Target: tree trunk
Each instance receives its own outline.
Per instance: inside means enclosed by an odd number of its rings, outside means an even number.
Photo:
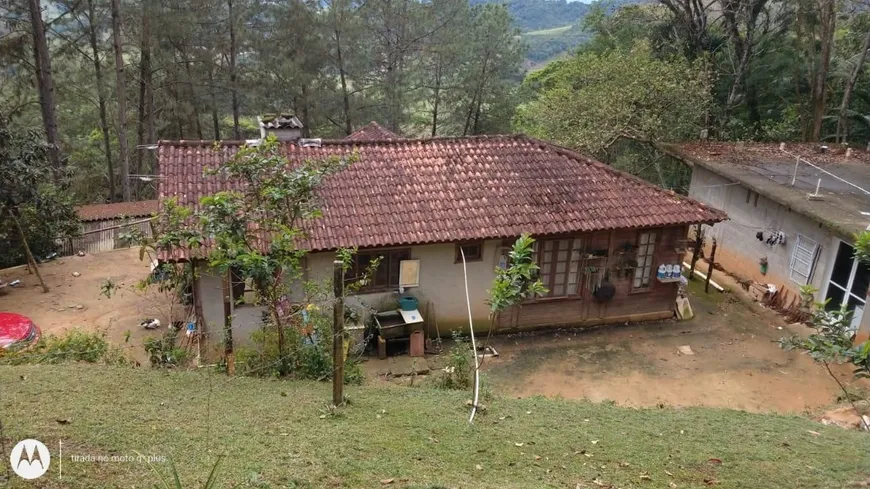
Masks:
[[[213,138],[217,141],[221,139],[219,113],[218,115],[217,109],[216,96],[214,82],[214,66],[209,62],[208,74],[210,87],[210,107],[213,129]]]
[[[40,0],[28,0],[28,5],[31,21],[33,34],[34,56],[40,104],[46,139],[49,144],[49,158],[55,170],[60,170],[62,166],[56,112],[54,88],[50,57],[42,14]]]
[[[435,84],[433,96],[432,126],[431,129],[431,137],[435,137],[437,133],[438,119],[438,115],[441,92],[442,64],[440,53],[439,52],[435,73]]]
[[[202,289],[202,285],[196,265],[196,260],[191,260],[192,287],[193,291],[194,312],[196,324],[197,344],[197,364],[201,364],[203,358],[208,353],[207,343],[209,336],[208,326],[204,314],[203,310],[201,293]]]
[[[149,14],[147,6],[149,2],[145,1],[142,8],[142,15],[140,51],[139,97],[137,110],[138,114],[137,121],[137,144],[136,157],[134,169],[134,174],[142,174],[143,161],[144,155],[149,151],[142,148],[145,144],[147,89],[146,79],[148,78],[147,73],[151,71],[150,64],[150,23]],[[135,194],[138,200],[140,191],[137,179],[135,186]]]
[[[301,131],[302,133],[302,137],[306,138],[310,137],[310,116],[308,95],[308,91],[307,86],[303,84],[301,87],[301,121],[303,126]]]
[[[235,22],[233,4],[233,0],[227,0],[228,10],[230,43],[229,64],[230,82],[232,102],[233,128],[233,137],[237,140],[241,140],[240,123],[240,111],[236,84],[237,80],[236,65],[236,52],[237,48],[235,30]]]
[[[335,301],[333,308],[333,403],[336,406],[344,404],[344,367],[345,363],[344,348],[345,341],[344,320],[344,279],[343,262],[336,260],[333,264],[334,269],[333,286],[333,290]]]
[[[25,234],[17,215],[16,211],[10,208],[9,214],[13,220],[19,233],[20,238],[25,251],[26,258],[29,265],[36,274],[44,293],[49,292],[49,287],[45,284],[38,267],[29,247]]]
[[[833,48],[836,17],[835,0],[820,0],[819,22],[820,26],[820,42],[821,46],[819,66],[815,74],[815,79],[813,84],[812,103],[813,122],[811,135],[812,141],[819,141],[822,136],[821,132],[827,106],[827,95],[826,82]]]
[[[337,61],[339,72],[342,92],[345,129],[345,134],[349,135],[353,132],[352,123],[350,115],[350,103],[343,57],[342,55],[340,31],[337,27],[335,30],[335,34]]]
[[[122,30],[120,7],[120,0],[111,0],[111,9],[113,40],[116,70],[116,84],[118,112],[118,135],[121,169],[123,201],[131,200],[131,194],[129,173],[129,154],[126,133],[127,126],[126,117],[126,86],[123,55],[121,43],[121,28]]]
[[[278,347],[278,354],[279,358],[278,362],[279,374],[281,376],[287,375],[290,371],[288,363],[288,355],[286,354],[285,333],[278,309],[274,301],[270,302],[270,309],[272,317],[276,327]]]
[[[156,144],[156,134],[155,109],[153,91],[153,71],[151,61],[150,21],[148,36],[143,38],[143,52],[141,54],[143,62],[147,61],[147,69],[142,68],[143,82],[145,89],[145,98],[147,107],[146,116],[146,124],[147,144]],[[155,150],[149,150],[145,152],[148,163],[149,174],[155,175],[158,174],[156,152]],[[142,6],[147,6],[151,2],[145,2]],[[147,15],[151,15],[150,8]]]
[[[855,66],[845,87],[838,117],[837,138],[839,142],[847,142],[848,136],[848,119],[847,114],[851,100],[852,92],[862,71],[868,50],[870,50],[870,32],[868,32],[865,37],[861,52],[858,56]]]
[[[223,308],[224,312],[224,355],[228,375],[232,377],[235,373],[234,350],[232,324],[233,323],[232,306],[231,271],[228,270],[222,277]]]
[[[111,145],[105,88],[98,45],[98,39],[97,30],[95,24],[95,16],[93,4],[93,0],[88,0],[87,5],[87,12],[89,28],[89,41],[92,52],[95,77],[95,81],[97,86],[100,126],[103,138],[104,151],[106,158],[107,172],[109,191],[109,200],[114,201],[116,197],[115,182],[115,174],[111,149]]]

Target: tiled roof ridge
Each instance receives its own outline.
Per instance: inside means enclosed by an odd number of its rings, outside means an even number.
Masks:
[[[432,143],[454,141],[493,140],[526,140],[532,142],[536,141],[523,134],[502,134],[498,135],[449,136],[423,137],[418,138],[357,140],[339,139],[321,139],[321,145],[340,146],[349,146],[372,145],[405,145],[417,143]],[[157,145],[164,146],[199,147],[212,146],[217,143],[223,146],[241,146],[250,142],[250,140],[158,140]]]
[[[678,194],[672,190],[663,188],[653,184],[635,175],[615,169],[611,166],[566,147],[527,136],[521,135],[529,141],[543,146],[559,154],[597,167],[619,178],[623,178],[651,188],[658,192],[675,198]],[[694,202],[704,207],[708,207],[703,203],[681,195],[680,198]]]

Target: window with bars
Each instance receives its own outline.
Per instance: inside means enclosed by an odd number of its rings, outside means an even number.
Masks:
[[[541,240],[538,249],[541,281],[548,290],[546,297],[565,297],[579,294],[579,273],[580,251],[582,244],[582,239],[567,238],[561,239]]]
[[[457,244],[455,250],[455,263],[462,263],[462,255],[464,252],[465,262],[480,261],[483,259],[483,242],[476,242],[474,243],[467,243]]]
[[[805,285],[809,283],[815,262],[818,247],[818,243],[798,233],[792,252],[789,275],[791,280],[801,285]]]
[[[411,258],[410,249],[393,249],[387,250],[361,251],[354,255],[352,263],[345,275],[346,282],[352,282],[360,279],[365,275],[373,261],[380,257],[380,261],[374,272],[368,276],[365,284],[360,287],[359,293],[364,293],[393,290],[399,287],[400,262]]]
[[[651,281],[651,277],[653,273],[656,232],[651,231],[649,232],[641,232],[638,239],[638,246],[636,258],[637,264],[634,274],[633,289],[638,290],[649,288]]]

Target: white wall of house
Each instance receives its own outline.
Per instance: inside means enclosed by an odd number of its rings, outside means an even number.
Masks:
[[[455,263],[456,244],[450,243],[401,247],[396,248],[410,249],[411,259],[420,260],[419,287],[408,288],[401,294],[397,290],[388,292],[362,293],[349,298],[346,304],[364,309],[370,308],[380,311],[398,308],[396,300],[400,295],[410,295],[418,298],[420,311],[430,319],[437,319],[438,333],[433,324],[427,324],[427,333],[433,336],[440,332],[441,337],[449,337],[452,330],[468,331],[468,323],[463,270],[462,263]],[[489,307],[486,303],[502,248],[500,239],[484,241],[482,260],[467,263],[470,301],[476,331],[485,331],[489,325]],[[210,335],[216,345],[223,340],[223,298],[221,277],[214,270],[200,269],[200,290],[203,306],[203,314],[209,327]],[[260,327],[263,308],[250,305],[233,306],[234,343],[243,345],[252,333]],[[327,283],[332,278],[335,253],[331,252],[313,253],[307,257],[307,280]]]
[[[817,251],[809,282],[820,290],[818,297],[823,298],[839,241],[831,232],[816,221],[752,191],[745,186],[695,164],[689,193],[692,198],[725,211],[730,219],[707,228],[707,254],[710,250],[711,238],[715,237],[718,243],[716,259],[725,269],[740,276],[764,283],[772,283],[779,287],[784,285],[797,293],[805,282],[799,273],[793,272],[792,260],[799,237],[804,245],[817,244]],[[765,240],[770,233],[780,231],[786,234],[786,244],[770,246],[755,237],[759,231],[763,231]],[[768,257],[768,271],[766,275],[761,275],[759,262],[762,257]]]
[[[397,308],[395,300],[402,294],[417,297],[421,313],[431,317],[433,309],[442,336],[455,329],[467,330],[468,325],[463,268],[461,263],[455,263],[456,244],[450,243],[405,247],[411,249],[411,259],[420,260],[420,272],[419,287],[408,288],[401,294],[396,291],[356,295],[349,303],[356,305],[364,305],[380,311]],[[501,240],[489,240],[484,242],[482,260],[467,263],[469,294],[476,330],[484,330],[488,328],[489,307],[486,303],[498,262]],[[332,264],[335,258],[334,253],[317,253],[309,256],[309,280],[324,280],[332,276]],[[434,325],[430,325],[430,334],[435,334]]]

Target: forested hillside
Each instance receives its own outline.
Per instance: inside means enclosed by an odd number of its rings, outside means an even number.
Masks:
[[[579,149],[669,188],[680,190],[685,174],[662,166],[654,151],[655,142],[710,137],[728,140],[797,140],[843,142],[864,146],[870,138],[870,80],[864,63],[870,44],[870,0],[720,0],[714,4],[661,0],[598,8],[580,3],[530,1],[469,5],[467,0],[345,0],[266,2],[247,0],[189,0],[181,2],[130,0],[0,0],[0,191],[31,186],[37,192],[0,194],[0,206],[13,204],[24,231],[42,229],[50,248],[70,202],[106,202],[155,196],[155,142],[161,139],[237,139],[257,136],[256,115],[289,110],[303,120],[306,136],[339,137],[372,120],[408,136],[464,135],[521,131]],[[539,71],[524,76],[525,45],[538,38],[538,52],[559,53],[561,35],[582,43]],[[21,247],[11,211],[0,207],[0,239],[11,250]],[[539,29],[521,36],[519,27]]]
[[[534,69],[555,58],[570,54],[580,45],[591,37],[584,25],[585,16],[599,14],[610,15],[624,5],[647,3],[654,0],[599,0],[589,3],[577,1],[568,2],[564,0],[470,0],[470,4],[482,4],[489,3],[505,5],[514,20],[515,25],[523,32],[523,40],[527,47],[527,67]]]
[[[523,87],[532,95],[519,109],[516,121],[520,130],[598,155],[615,165],[668,188],[685,192],[685,171],[680,167],[664,167],[654,147],[657,141],[696,139],[704,135],[717,139],[779,141],[793,140],[824,141],[864,146],[870,138],[870,78],[864,64],[870,44],[870,13],[867,0],[723,0],[708,8],[694,2],[660,0],[655,3],[625,6],[611,15],[588,16],[585,23],[592,37],[575,56],[552,63],[527,77]]]
[[[513,18],[516,26],[523,31],[533,31],[569,25],[578,22],[589,10],[591,5],[579,1],[555,0],[469,0],[470,4],[504,4]]]

